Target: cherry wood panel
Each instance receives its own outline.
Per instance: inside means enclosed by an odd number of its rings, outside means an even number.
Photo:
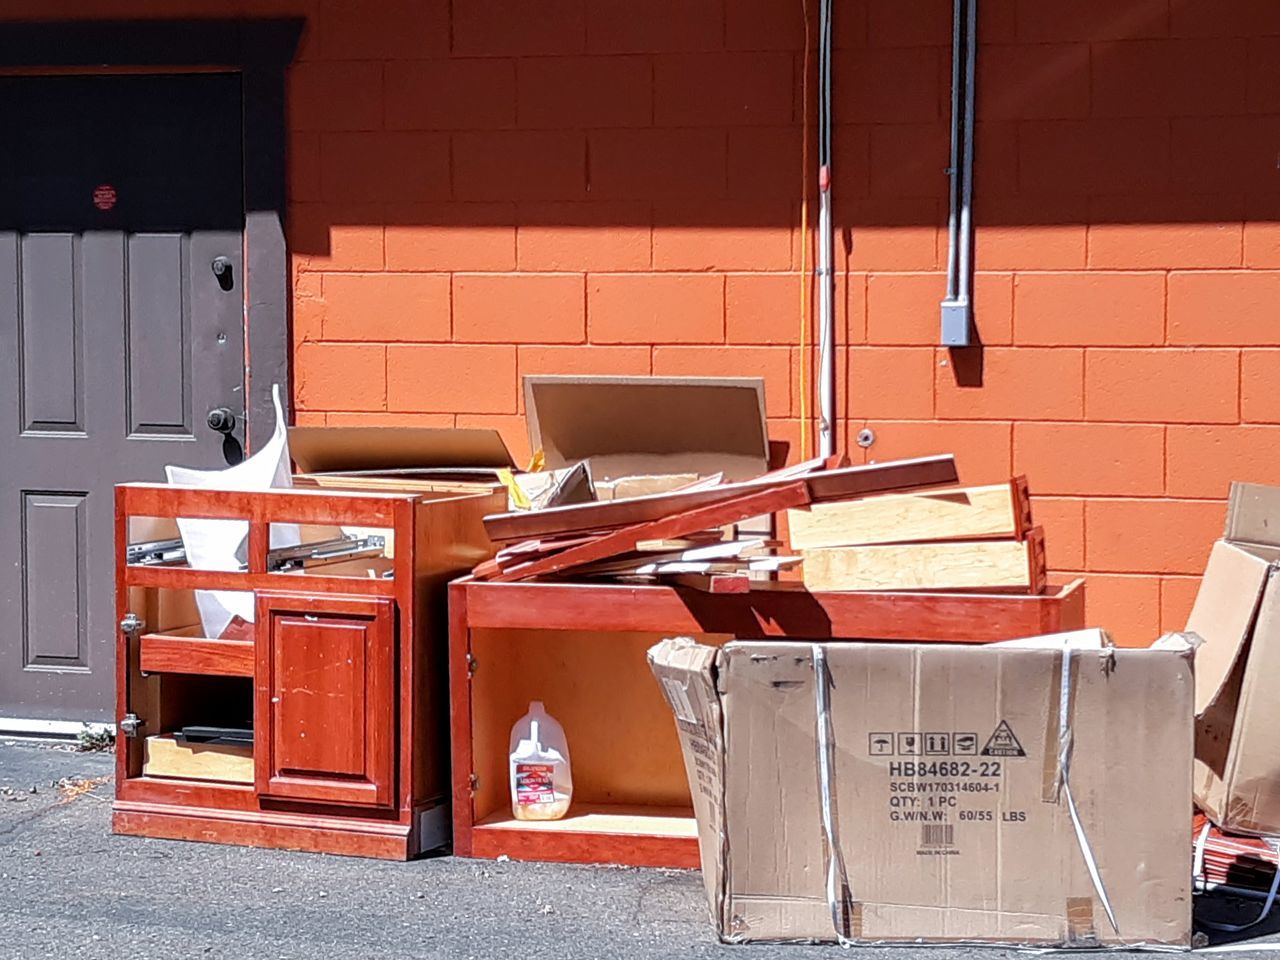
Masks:
[[[263,490],[250,492],[213,490],[162,484],[123,484],[116,487],[119,502],[128,516],[176,517],[281,522],[308,524],[344,524],[387,527],[393,524],[395,504],[414,500],[413,494],[363,491],[357,494],[340,495],[330,490],[298,488]]]
[[[451,586],[451,603],[465,602],[466,626],[560,630],[639,631],[658,633],[724,633],[739,637],[853,638],[911,641],[985,643],[1083,627],[1083,580],[1048,588],[1044,594],[812,593],[799,589],[754,589],[744,594],[713,594],[681,587],[570,583],[494,583],[464,579]]]
[[[372,598],[262,593],[257,596],[255,730],[255,784],[260,796],[387,807],[394,803],[396,778],[396,700],[395,607],[392,601]]]
[[[296,573],[230,572],[195,570],[185,567],[142,566],[121,564],[122,585],[129,586],[174,589],[204,589],[254,591],[306,591],[313,594],[328,593],[360,594],[381,597],[394,597],[396,592],[395,581],[357,577],[337,577]],[[251,546],[254,529],[262,529],[250,526]]]
[[[254,673],[254,644],[252,640],[217,640],[200,637],[188,637],[160,634],[146,634],[139,638],[139,669],[146,673],[161,673],[168,672],[204,675],[252,677]]]
[[[412,848],[411,828],[405,824],[346,820],[328,820],[309,815],[305,816],[180,807],[167,808],[117,801],[113,807],[112,830],[118,834],[284,849],[404,861],[418,852]]]

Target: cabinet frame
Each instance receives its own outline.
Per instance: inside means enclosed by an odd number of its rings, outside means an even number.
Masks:
[[[391,609],[391,668],[381,721],[391,712],[391,772],[352,804],[352,791],[297,790],[285,797],[275,783],[265,795],[255,785],[142,775],[143,737],[166,732],[161,685],[170,674],[247,678],[256,700],[260,622],[248,638],[216,639],[202,637],[198,628],[152,622],[117,631],[116,717],[135,715],[143,722],[135,737],[122,730],[117,740],[116,789],[111,821],[115,833],[402,859],[442,846],[448,841],[447,654],[446,583],[494,553],[481,523],[484,515],[505,510],[505,493],[491,489],[385,492],[298,488],[243,493],[134,482],[116,486],[116,618],[123,624],[131,613],[144,622],[166,590],[220,589],[299,597],[319,610]],[[391,578],[377,579],[267,571],[269,529],[273,522],[391,529],[395,544]],[[177,517],[246,520],[249,526],[246,570],[229,572],[127,564],[131,519],[171,521]]]

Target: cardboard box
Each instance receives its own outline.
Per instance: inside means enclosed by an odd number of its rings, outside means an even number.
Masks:
[[[1223,538],[1214,544],[1186,629],[1200,635],[1204,642],[1197,656],[1196,697],[1197,726],[1194,795],[1196,803],[1222,829],[1238,833],[1280,834],[1280,698],[1275,695],[1274,678],[1280,674],[1280,583],[1277,579],[1277,565],[1280,561],[1280,488],[1235,482],[1231,489]]]
[[[768,470],[769,451],[764,410],[764,384],[761,378],[634,377],[611,376],[525,376],[523,385],[531,450],[543,450],[546,468],[557,469],[586,459],[601,500],[666,491],[695,479],[721,473],[727,483],[754,478]]]
[[[479,492],[503,489],[498,477],[499,471],[515,467],[509,451],[496,430],[484,429],[400,427],[291,427],[288,432],[289,452],[296,468],[295,485],[342,489],[401,490],[420,492]]]
[[[1146,945],[1189,947],[1191,937],[1191,808],[1193,674],[1190,648],[1137,650],[1112,649],[1099,630],[992,646],[734,641],[718,649],[683,639],[664,641],[650,651],[650,664],[675,714],[694,800],[706,890],[716,928],[725,941],[974,942],[1020,945]]]

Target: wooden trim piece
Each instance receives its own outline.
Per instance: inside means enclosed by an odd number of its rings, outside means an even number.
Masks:
[[[466,602],[465,628],[630,631],[664,634],[695,633],[725,634],[743,638],[790,637],[799,639],[856,638],[911,641],[984,643],[1083,628],[1082,581],[1050,588],[1042,595],[1004,594],[883,592],[856,593],[813,593],[803,590],[753,590],[747,594],[712,594],[666,586],[562,583],[486,583],[466,579],[451,586],[451,607],[461,593]],[[459,731],[455,725],[455,751]]]
[[[802,479],[780,486],[773,486],[741,494],[731,499],[701,506],[647,522],[625,527],[582,544],[539,559],[511,567],[493,579],[506,582],[565,572],[584,565],[634,550],[641,541],[675,538],[704,529],[726,525],[809,502],[809,488]]]
[[[139,668],[146,673],[179,673],[201,675],[253,677],[254,669],[254,644],[252,640],[221,640],[160,634],[145,634],[140,639]]]
[[[793,510],[788,513],[791,547],[797,550],[896,543],[1013,538],[1021,539],[1030,528],[1030,507],[1025,497],[1026,481],[1019,477],[1006,483],[881,496],[817,504],[806,510]]]
[[[252,491],[228,491],[176,485],[126,483],[115,488],[123,492],[123,510],[128,516],[233,519],[262,522],[325,525],[341,524],[386,527],[394,526],[395,503],[416,499],[414,494],[370,491],[342,492],[317,488],[289,488]]]
[[[956,483],[958,477],[952,455],[889,462],[810,474],[800,478],[777,479],[766,476],[755,480],[690,491],[659,494],[616,501],[603,501],[523,512],[496,514],[485,518],[486,531],[494,542],[530,539],[619,527],[658,520],[678,512],[734,499],[745,494],[802,481],[808,485],[811,499],[816,502],[932,485]]]
[[[355,594],[376,597],[395,597],[396,585],[394,580],[369,578],[321,576],[308,573],[261,573],[208,571],[189,568],[125,565],[119,583],[125,587],[152,587],[156,588],[246,591],[305,591],[309,594]]]
[[[1042,533],[1037,527],[1023,540],[944,541],[928,543],[889,544],[804,550],[803,576],[806,587],[813,591],[1012,589],[1035,593],[1043,586],[1045,577]]]
[[[505,855],[513,860],[528,861],[613,864],[617,865],[695,869],[700,865],[697,837],[672,837],[584,832],[528,830],[491,825],[474,827],[470,850],[463,854],[455,848],[455,854],[482,859],[494,859]]]
[[[385,824],[270,813],[244,813],[219,809],[150,806],[117,801],[113,806],[112,831],[117,834],[206,842],[404,861],[420,852],[413,848],[412,827],[407,824]]]
[[[472,857],[472,826],[474,819],[472,778],[473,770],[471,706],[470,647],[471,634],[468,625],[469,596],[466,582],[455,581],[448,588],[449,623],[450,733],[452,787],[453,849],[456,856]]]

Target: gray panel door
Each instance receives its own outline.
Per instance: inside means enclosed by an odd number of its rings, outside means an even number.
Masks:
[[[112,720],[114,649],[113,484],[131,480],[163,481],[167,462],[215,468],[234,455],[242,432],[244,384],[243,208],[240,81],[235,74],[0,77],[0,329],[0,717]],[[236,436],[229,439],[206,426],[208,410],[227,406],[237,418]]]

